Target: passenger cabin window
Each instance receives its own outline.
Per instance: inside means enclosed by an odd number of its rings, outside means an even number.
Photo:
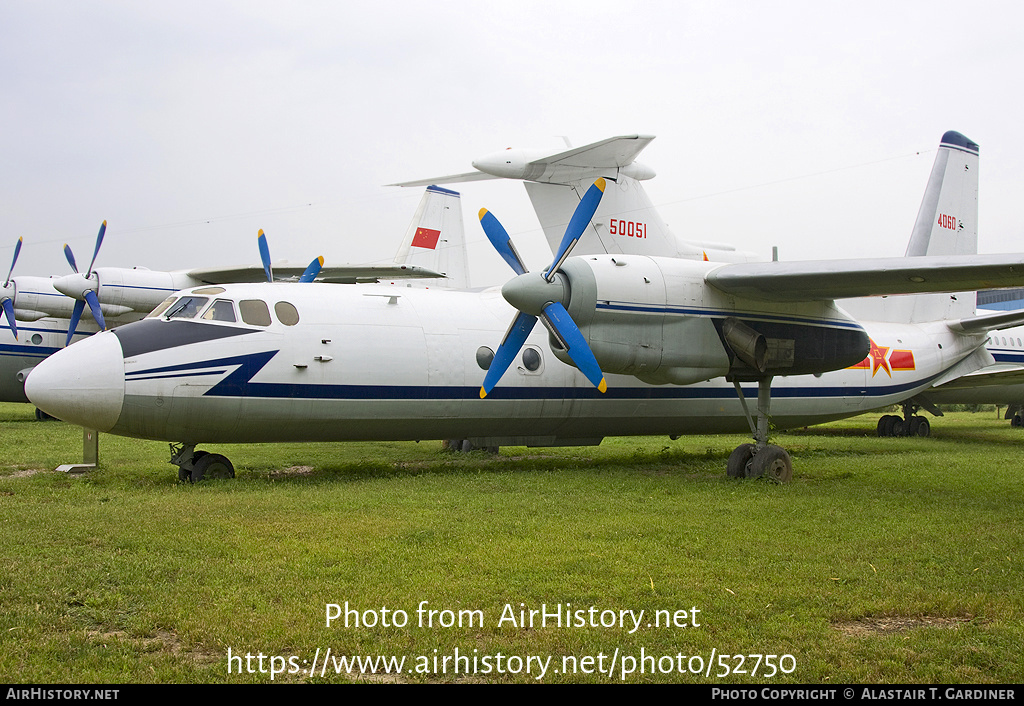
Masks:
[[[158,317],[176,300],[176,296],[171,296],[159,304],[146,318],[154,318]]]
[[[295,306],[288,302],[283,301],[275,304],[275,313],[280,323],[289,326],[295,326],[299,321],[299,315]]]
[[[206,311],[201,318],[205,320],[229,322],[237,322],[232,301],[220,299],[215,301]]]
[[[257,326],[270,326],[271,320],[269,309],[266,303],[261,300],[244,300],[239,302],[239,308],[242,319],[246,324]]]
[[[208,298],[204,297],[184,296],[179,299],[171,306],[166,311],[166,319],[179,318],[190,319],[195,318],[198,313],[205,305],[208,301]]]

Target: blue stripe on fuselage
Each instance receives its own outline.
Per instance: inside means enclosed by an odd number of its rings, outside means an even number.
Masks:
[[[187,377],[191,375],[209,375],[211,367],[238,366],[236,370],[211,387],[203,396],[220,397],[373,400],[479,400],[479,386],[381,385],[356,385],[252,382],[252,378],[279,352],[275,350],[239,356],[148,369],[126,374],[126,383],[169,374],[174,377]],[[603,395],[592,387],[499,387],[488,394],[488,399],[631,399],[644,400],[667,399],[736,399],[735,389],[729,387],[714,388],[690,386],[673,386],[609,388]],[[929,383],[942,373],[938,373],[928,378],[884,386],[772,386],[773,398],[826,398],[851,397],[872,398],[904,393]],[[757,386],[744,386],[744,395],[757,396]]]

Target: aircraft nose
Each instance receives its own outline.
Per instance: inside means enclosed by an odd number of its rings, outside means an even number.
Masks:
[[[48,357],[31,370],[25,381],[25,392],[31,402],[48,414],[70,423],[103,432],[109,431],[116,423],[121,413],[124,397],[124,372],[123,353],[117,336],[110,332],[103,332],[76,343]]]

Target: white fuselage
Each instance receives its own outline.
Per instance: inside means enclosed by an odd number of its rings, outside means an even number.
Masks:
[[[76,424],[120,435],[181,442],[259,442],[471,438],[490,445],[594,444],[604,436],[739,432],[749,428],[733,385],[720,377],[687,385],[643,383],[632,375],[607,375],[608,391],[602,396],[577,369],[556,358],[539,326],[493,392],[482,400],[478,390],[486,372],[477,360],[498,346],[514,313],[498,291],[466,292],[376,285],[260,284],[226,286],[208,297],[233,303],[263,301],[272,314],[265,324],[205,320],[202,305],[194,319],[155,317],[94,336],[54,355],[34,371],[25,385],[29,396],[42,410]],[[985,337],[956,335],[943,325],[863,324],[874,345],[864,364],[818,375],[777,376],[772,383],[772,416],[778,428],[801,426],[849,416],[904,400],[917,393],[983,343]],[[715,312],[662,314],[710,327]],[[756,403],[756,384],[743,384],[752,411]],[[299,322],[292,322],[283,301],[295,308]]]

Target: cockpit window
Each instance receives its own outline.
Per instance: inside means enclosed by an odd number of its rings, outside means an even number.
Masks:
[[[159,304],[146,318],[157,318],[176,300],[176,296],[171,296]]]
[[[288,302],[283,301],[275,303],[275,312],[278,320],[283,324],[287,326],[295,326],[299,321],[299,315],[295,306]]]
[[[243,321],[247,324],[258,326],[270,326],[271,320],[269,309],[266,303],[261,300],[244,300],[239,302],[239,308],[241,315]]]
[[[230,322],[236,322],[236,318],[233,305],[230,300],[218,299],[206,310],[202,317],[202,320]]]
[[[208,298],[204,297],[184,296],[167,309],[165,314],[167,319],[176,318],[182,318],[189,319],[194,318],[207,302]]]

